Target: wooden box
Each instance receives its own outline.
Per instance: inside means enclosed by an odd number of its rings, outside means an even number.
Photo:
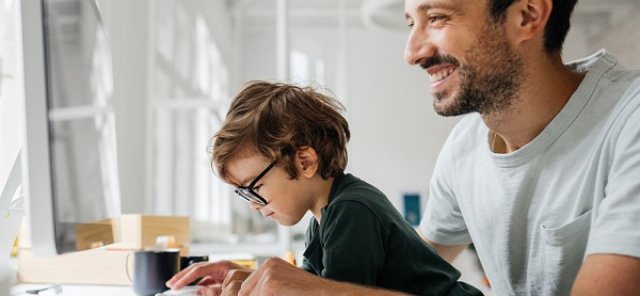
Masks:
[[[95,284],[106,285],[132,285],[127,275],[127,256],[137,250],[155,247],[157,241],[161,243],[160,247],[181,248],[181,255],[188,255],[189,233],[189,218],[172,216],[153,216],[132,214],[99,221],[89,224],[81,225],[76,228],[76,235],[77,247],[79,251],[52,257],[34,257],[30,249],[30,240],[22,233],[20,239],[20,250],[18,256],[18,281],[33,283]],[[133,265],[129,261],[129,270],[132,271]],[[89,249],[93,246],[98,246],[98,249]]]
[[[94,222],[89,224],[79,225],[76,228],[76,241],[78,250],[87,250],[93,245],[105,245],[116,244],[119,248],[134,249],[143,249],[149,247],[157,246],[159,238],[164,241],[169,238],[168,245],[161,245],[161,247],[179,248],[186,248],[189,243],[190,238],[189,233],[189,221],[188,217],[171,216],[156,216],[132,214],[128,214],[113,218]]]

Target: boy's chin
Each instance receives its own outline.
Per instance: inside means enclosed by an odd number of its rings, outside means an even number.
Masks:
[[[291,219],[282,220],[278,219],[274,219],[279,225],[286,226],[292,226],[298,224],[302,218],[298,218],[300,219],[291,220]]]

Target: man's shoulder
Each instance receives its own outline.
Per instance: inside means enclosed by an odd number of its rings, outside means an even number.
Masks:
[[[590,57],[585,58],[584,61],[578,61],[572,64],[575,68],[575,65],[584,64],[583,71],[591,71],[594,67],[597,73],[601,73],[597,79],[603,78],[609,83],[604,83],[598,84],[599,88],[604,89],[611,95],[611,93],[622,95],[631,92],[640,90],[640,69],[629,69],[619,61],[612,55],[603,50],[602,50]],[[598,67],[602,70],[597,71]]]
[[[595,96],[606,101],[611,102],[615,105],[610,114],[610,124],[617,122],[625,121],[636,112],[640,104],[640,70],[627,70],[620,67],[616,67],[603,74],[603,78],[607,83],[600,83],[596,89]]]

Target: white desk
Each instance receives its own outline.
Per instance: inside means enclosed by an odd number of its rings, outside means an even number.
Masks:
[[[57,296],[137,296],[130,286],[110,286],[88,285],[77,285],[61,284],[62,289],[62,293],[55,295]],[[50,286],[50,284],[19,284],[12,286],[9,296],[30,296],[33,294],[26,294],[26,290],[44,288]],[[49,291],[40,293],[39,296],[54,295],[54,293]]]
[[[83,285],[61,284],[63,292],[55,296],[137,296],[133,291],[131,286],[118,286],[96,285]],[[9,270],[12,275],[12,277],[9,282],[13,284],[10,290],[9,296],[32,296],[32,294],[26,294],[26,290],[39,289],[51,286],[53,284],[28,284],[26,283],[16,284],[17,264],[17,258],[9,258]],[[229,253],[225,254],[219,254],[219,258],[214,255],[208,255],[212,258],[219,260],[254,258],[253,256],[247,253]],[[39,296],[44,296],[55,295],[52,291],[39,293]],[[4,296],[3,294],[6,290],[2,291],[0,286],[0,296]],[[207,252],[201,251],[202,255]]]
[[[115,286],[93,285],[81,285],[61,284],[62,289],[62,293],[56,295],[56,296],[137,296],[133,291],[131,286]],[[16,280],[17,264],[16,258],[11,258],[8,263],[12,278],[10,278],[10,283],[14,283],[11,287],[9,295],[12,296],[30,296],[33,294],[26,294],[25,291],[33,289],[39,289],[51,286],[51,284],[26,284],[28,283],[15,284]],[[55,295],[54,293],[50,291],[40,293],[39,296],[51,295]],[[0,291],[0,295],[2,295],[4,291]]]

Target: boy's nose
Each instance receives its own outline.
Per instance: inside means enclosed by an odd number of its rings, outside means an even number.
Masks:
[[[252,201],[251,203],[250,201],[250,206],[253,210],[257,210],[256,211],[261,209],[262,207],[263,206],[259,204]]]

